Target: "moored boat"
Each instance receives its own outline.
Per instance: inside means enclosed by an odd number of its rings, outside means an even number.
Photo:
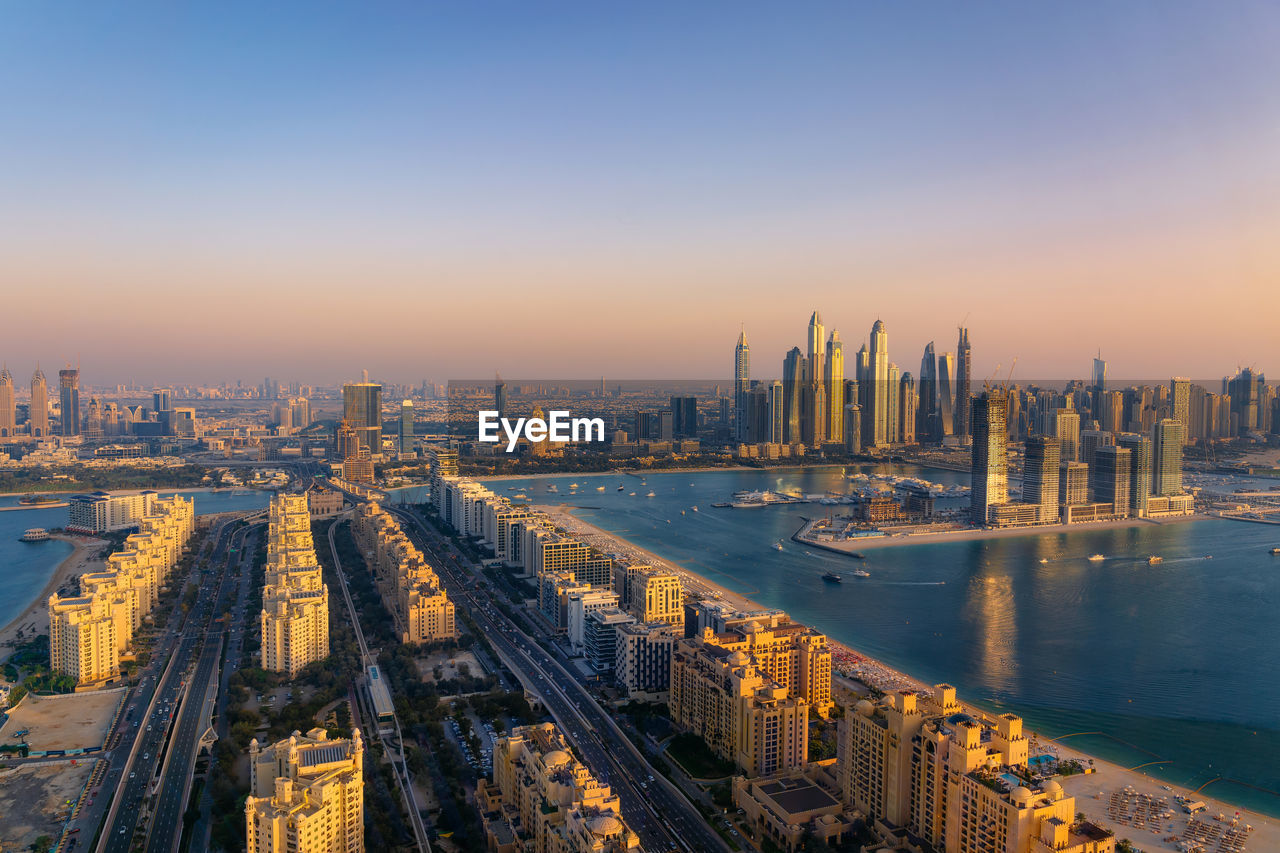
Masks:
[[[50,538],[49,532],[43,528],[32,528],[26,530],[20,538],[20,541],[30,543],[46,541]]]
[[[842,579],[841,575],[831,572],[827,572],[822,577],[824,581],[835,583],[841,583]]]

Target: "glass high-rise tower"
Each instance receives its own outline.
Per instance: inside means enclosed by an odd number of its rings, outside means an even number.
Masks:
[[[79,369],[65,368],[59,372],[60,408],[61,412],[60,431],[61,436],[75,436],[80,434],[79,375]]]
[[[348,383],[343,385],[344,418],[355,432],[363,447],[368,448],[371,454],[381,453],[382,411],[382,385],[375,383],[364,381],[357,383]]]
[[[988,522],[990,507],[1008,503],[1008,466],[1007,453],[1008,431],[1007,425],[1008,403],[1007,391],[998,390],[985,392],[973,400],[973,439],[971,451],[971,519],[974,524],[984,525]]]

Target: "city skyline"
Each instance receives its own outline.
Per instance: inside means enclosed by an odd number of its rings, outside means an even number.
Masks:
[[[785,352],[792,335],[770,321],[795,289],[849,330],[880,316],[913,351],[962,322],[980,342],[974,376],[1017,354],[1028,375],[1076,374],[1087,352],[1102,346],[1116,375],[1214,375],[1277,356],[1266,320],[1278,305],[1276,124],[1279,14],[1272,6],[1183,4],[1155,15],[1137,6],[1100,9],[806,7],[780,18],[759,7],[737,7],[731,20],[712,7],[508,9],[500,24],[482,10],[398,7],[377,18],[353,10],[240,9],[178,13],[145,3],[117,13],[78,3],[74,11],[35,6],[12,10],[2,52],[14,87],[2,151],[17,169],[0,229],[10,310],[36,320],[5,331],[10,347],[54,365],[94,351],[100,377],[199,382],[225,375],[339,375],[357,352],[377,376],[472,373],[474,331],[484,327],[489,361],[549,376],[581,373],[584,354],[607,376],[721,374],[721,341],[705,334],[707,315],[746,325],[759,358]],[[638,369],[630,353],[643,343],[648,362]]]

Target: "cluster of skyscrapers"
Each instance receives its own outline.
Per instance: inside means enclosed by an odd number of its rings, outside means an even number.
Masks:
[[[1148,434],[1097,429],[1080,430],[1080,416],[1069,395],[1043,424],[1047,429],[1025,438],[1021,500],[1011,500],[1009,484],[1009,411],[1016,392],[996,387],[974,398],[971,411],[974,431],[971,455],[971,517],[974,524],[1004,526],[1190,514],[1193,510],[1193,497],[1183,491],[1182,470],[1185,427],[1180,419],[1168,417],[1155,421]]]
[[[777,444],[853,452],[927,440],[941,443],[944,437],[957,436],[963,441],[969,435],[970,353],[968,329],[961,327],[958,344],[959,359],[949,353],[935,357],[932,341],[926,348],[919,381],[890,360],[887,328],[881,319],[874,322],[868,340],[855,355],[851,372],[846,368],[844,347],[837,329],[827,335],[820,313],[814,312],[808,325],[806,350],[794,346],[783,359],[782,378],[769,384],[751,380],[750,348],[744,330],[739,336],[735,350],[734,412],[736,441],[747,444]]]
[[[194,436],[194,410],[187,408],[173,408],[169,390],[157,390],[153,396],[153,408],[149,411],[143,406],[120,406],[114,402],[105,402],[94,395],[82,409],[80,394],[80,372],[78,368],[65,368],[59,371],[56,428],[52,424],[49,388],[44,372],[37,366],[31,380],[25,420],[20,421],[14,378],[6,366],[0,368],[0,443],[35,441],[57,437],[62,439],[81,437],[89,440],[126,435],[160,436]]]

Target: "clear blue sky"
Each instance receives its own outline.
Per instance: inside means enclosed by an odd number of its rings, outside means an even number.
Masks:
[[[1015,356],[1030,375],[1081,375],[1100,346],[1118,375],[1215,374],[1280,356],[1272,324],[1280,303],[1280,5],[1272,3],[381,3],[77,4],[10,4],[0,34],[0,265],[9,307],[37,318],[5,333],[3,358],[17,371],[81,356],[87,381],[178,381],[267,374],[318,379],[370,371],[391,380],[478,374],[728,376],[739,321],[747,324],[759,375],[770,377],[816,307],[855,351],[878,316],[888,324],[893,358],[912,371],[927,340],[952,349],[955,324],[968,314],[978,371]]]

